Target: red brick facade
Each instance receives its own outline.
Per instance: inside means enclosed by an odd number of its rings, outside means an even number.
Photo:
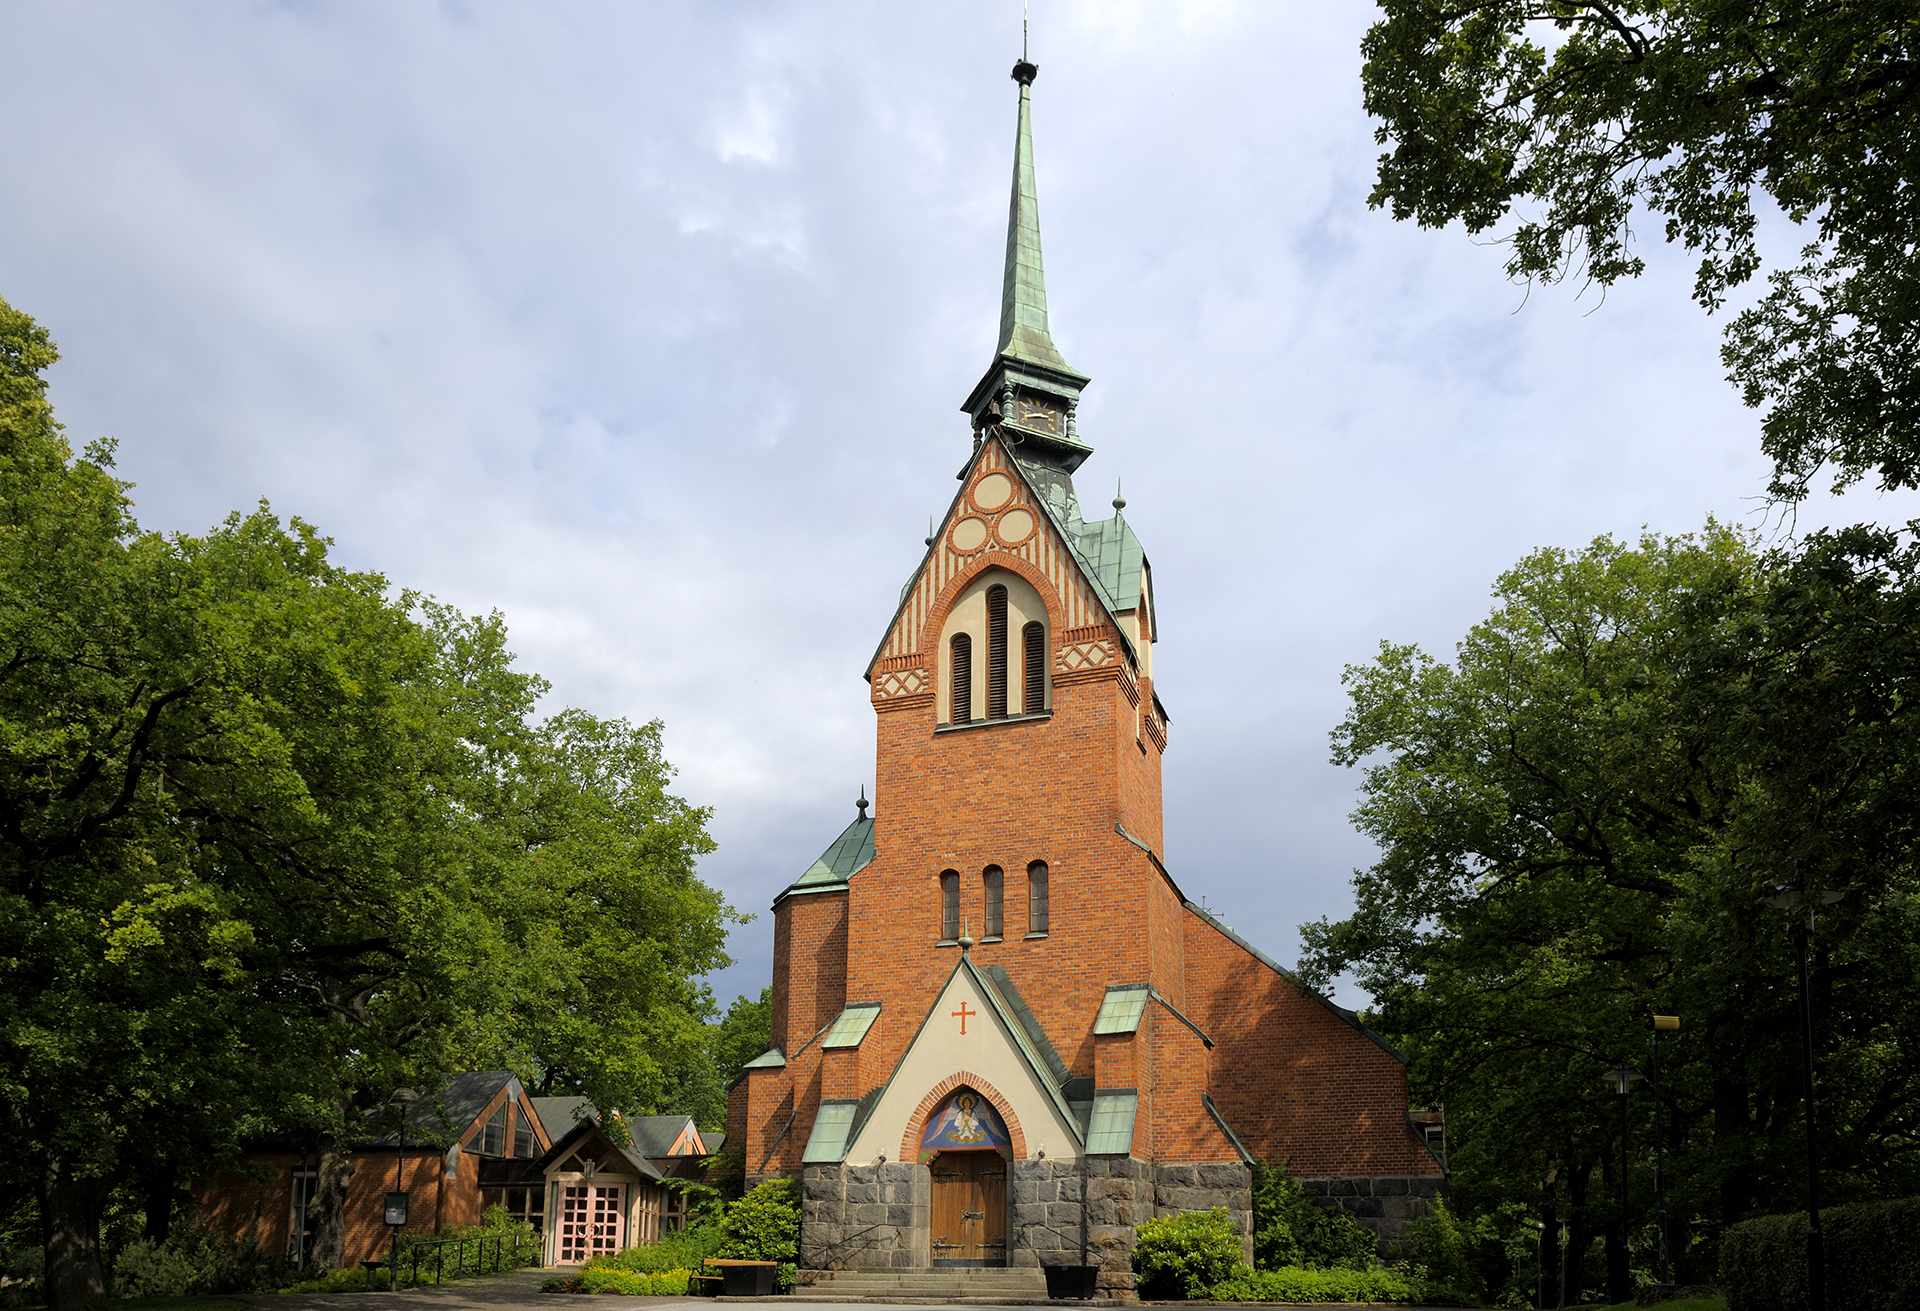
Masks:
[[[798,886],[776,902],[771,1042],[787,1063],[752,1069],[731,1094],[729,1139],[746,1145],[750,1177],[797,1171],[820,1099],[856,1099],[888,1083],[952,972],[961,948],[942,939],[941,873],[959,873],[960,916],[975,938],[973,964],[1003,967],[1072,1076],[1139,1094],[1131,1155],[1150,1162],[1239,1160],[1216,1112],[1257,1160],[1285,1162],[1301,1175],[1438,1175],[1439,1167],[1408,1123],[1403,1063],[1346,1014],[1309,995],[1185,899],[1161,863],[1161,764],[1166,732],[1151,678],[1151,573],[1141,560],[1137,594],[1112,597],[1096,623],[1085,622],[1091,583],[1054,522],[1046,519],[1017,554],[989,545],[969,555],[955,547],[954,520],[979,511],[972,488],[994,473],[1013,477],[1015,492],[998,513],[1035,506],[1039,496],[999,438],[988,436],[869,676],[877,717],[875,856],[845,882],[817,892]],[[1019,577],[1047,607],[1047,713],[948,727],[937,722],[945,631],[956,601],[985,578]],[[1091,1032],[1108,985],[1150,983],[1158,995],[1134,1033],[1097,1037]],[[880,1015],[857,1048],[822,1052],[814,1039],[849,1004],[880,1003]],[[1045,936],[1028,934],[1027,867],[1046,862],[1050,908]],[[983,870],[1004,869],[1004,932],[986,938]],[[889,1089],[887,1097],[932,1098],[928,1089]],[[1111,654],[1099,664],[1072,658],[1091,649]]]

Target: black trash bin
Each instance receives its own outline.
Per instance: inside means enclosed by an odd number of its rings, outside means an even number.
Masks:
[[[777,1267],[775,1263],[754,1263],[729,1264],[724,1267],[723,1291],[726,1296],[768,1296],[773,1293]]]

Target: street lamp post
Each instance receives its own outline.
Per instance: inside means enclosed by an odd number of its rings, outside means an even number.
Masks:
[[[1621,1251],[1623,1266],[1627,1260],[1629,1235],[1628,1206],[1629,1127],[1628,1116],[1628,1098],[1633,1086],[1643,1077],[1639,1072],[1623,1062],[1601,1076],[1602,1082],[1619,1097],[1621,1125],[1621,1175],[1620,1179]],[[1628,1292],[1623,1287],[1610,1290],[1616,1297],[1624,1297]]]
[[[418,1100],[418,1094],[410,1089],[402,1088],[395,1091],[389,1102],[400,1110],[396,1154],[396,1189],[385,1198],[384,1217],[391,1230],[389,1263],[390,1291],[397,1290],[397,1244],[399,1231],[408,1224],[408,1196],[405,1189],[404,1174],[405,1128],[412,1104]]]
[[[1662,1112],[1663,1090],[1660,1080],[1659,1055],[1659,1037],[1661,1033],[1679,1031],[1680,1023],[1678,1016],[1654,1015],[1650,1017],[1651,1040],[1650,1072],[1654,1098],[1655,1180],[1657,1199],[1658,1244],[1657,1255],[1658,1281],[1662,1284],[1670,1283],[1668,1223],[1663,1162]]]
[[[1792,937],[1795,950],[1801,1024],[1803,1091],[1807,1144],[1808,1198],[1807,1269],[1810,1311],[1825,1311],[1823,1235],[1820,1222],[1819,1181],[1815,1112],[1814,1055],[1808,974],[1808,957],[1817,906],[1837,903],[1845,894],[1844,890],[1822,889],[1808,890],[1804,879],[1796,879],[1780,887],[1766,902],[1771,906],[1792,912],[1804,905],[1807,913],[1803,923],[1796,914],[1792,920]]]

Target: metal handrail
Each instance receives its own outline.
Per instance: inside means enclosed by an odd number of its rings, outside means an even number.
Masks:
[[[490,1273],[520,1266],[523,1243],[532,1243],[532,1254],[538,1255],[538,1236],[516,1231],[510,1235],[502,1234],[442,1239],[417,1240],[409,1243],[410,1265],[410,1287],[419,1287],[423,1252],[430,1251],[436,1287],[444,1281],[447,1248],[455,1248],[455,1278]],[[468,1248],[471,1243],[474,1249],[471,1267],[468,1258]]]

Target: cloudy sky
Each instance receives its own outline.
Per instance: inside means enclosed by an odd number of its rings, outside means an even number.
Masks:
[[[525,665],[552,679],[554,704],[664,722],[683,794],[715,809],[708,877],[759,920],[736,932],[722,1000],[768,978],[771,898],[837,834],[872,775],[873,723],[861,674],[970,443],[959,405],[993,349],[1015,109],[1020,0],[889,3],[99,2],[9,6],[0,66],[10,117],[0,180],[0,293],[56,334],[53,398],[76,441],[113,434],[148,527],[197,530],[262,498],[331,534],[340,559],[474,610],[504,611]],[[1083,499],[1101,508],[1118,477],[1154,566],[1163,630],[1155,671],[1173,722],[1166,764],[1167,860],[1183,887],[1284,961],[1297,954],[1297,924],[1349,906],[1349,872],[1371,854],[1347,824],[1355,778],[1327,764],[1327,732],[1342,716],[1341,671],[1391,637],[1443,652],[1485,611],[1494,575],[1534,547],[1728,520],[1764,525],[1756,423],[1720,377],[1716,324],[1687,302],[1687,260],[1653,245],[1651,275],[1604,297],[1506,284],[1495,246],[1396,224],[1364,206],[1376,149],[1360,105],[1358,44],[1372,11],[1345,0],[1034,0],[1036,154],[1055,341],[1094,382],[1082,407]],[[1799,525],[1920,514],[1910,500],[1863,494],[1807,506]]]

